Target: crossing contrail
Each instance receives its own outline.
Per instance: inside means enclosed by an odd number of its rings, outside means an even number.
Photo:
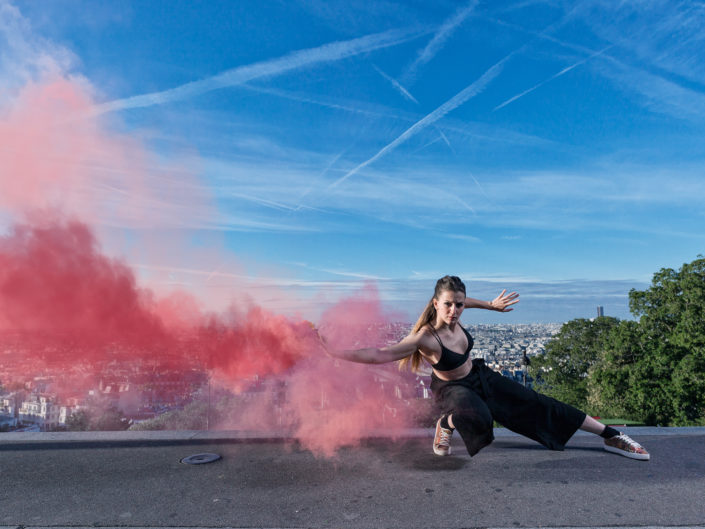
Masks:
[[[398,91],[407,99],[417,104],[419,103],[414,96],[409,93],[407,89],[398,82],[398,81],[387,74],[375,65],[373,63],[372,67]]]
[[[100,114],[127,109],[147,107],[169,103],[200,95],[214,90],[238,85],[258,78],[275,76],[311,65],[335,61],[380,49],[401,44],[417,37],[425,32],[417,29],[396,29],[344,41],[337,41],[317,47],[294,51],[281,57],[234,68],[204,79],[187,83],[167,90],[139,95],[107,102],[94,107],[94,114]]]
[[[482,92],[493,79],[502,71],[504,64],[514,53],[511,53],[499,61],[490,68],[478,79],[460,92],[414,124],[390,143],[384,147],[373,156],[352,169],[340,178],[329,185],[327,189],[334,188],[367,166],[374,162],[406,141],[425,128],[434,123],[451,111]]]
[[[571,65],[565,68],[553,75],[530,88],[508,99],[493,109],[493,111],[498,110],[522,97],[527,94],[539,88],[554,79],[563,75],[571,70],[593,58],[602,54],[614,45],[610,45]]]

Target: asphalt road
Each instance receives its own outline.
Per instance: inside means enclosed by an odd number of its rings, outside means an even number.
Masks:
[[[563,452],[553,452],[519,436],[503,435],[471,460],[456,435],[452,448],[459,455],[444,458],[432,455],[429,436],[400,440],[369,440],[359,447],[342,449],[335,458],[318,458],[293,444],[277,441],[232,439],[201,441],[184,439],[138,440],[98,440],[27,442],[0,438],[0,527],[156,527],[349,528],[494,527],[705,526],[705,428],[698,434],[640,435],[637,428],[630,431],[653,455],[650,462],[635,461],[605,452],[598,437],[578,433]],[[211,464],[189,465],[180,462],[184,457],[205,452],[217,453],[223,458]]]

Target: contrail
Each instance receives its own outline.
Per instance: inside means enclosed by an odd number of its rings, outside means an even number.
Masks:
[[[493,109],[493,111],[498,110],[522,97],[527,94],[539,88],[554,79],[563,75],[578,66],[595,57],[600,55],[612,47],[614,45],[610,45],[571,65],[565,68],[553,75],[530,88],[508,99]]]
[[[464,8],[460,9],[451,17],[444,22],[427,45],[419,54],[415,61],[410,65],[402,76],[403,81],[407,83],[413,80],[417,68],[429,62],[440,50],[456,28],[461,24],[474,9],[478,3],[477,0],[473,0]]]
[[[337,186],[343,182],[363,168],[369,165],[397,147],[422,130],[440,119],[448,113],[472,98],[481,93],[494,78],[502,71],[504,64],[514,53],[513,52],[506,56],[490,68],[477,80],[468,86],[452,98],[418,121],[394,140],[383,148],[376,154],[372,157],[358,165],[336,181],[329,185],[327,190]]]
[[[492,202],[490,198],[484,190],[482,186],[481,186],[479,182],[472,173],[469,173],[470,176],[480,190],[481,192],[490,203]]]
[[[389,82],[407,99],[419,105],[419,102],[409,93],[407,89],[402,86],[398,81],[387,74],[375,65],[373,64],[373,68],[385,79]]]
[[[295,92],[286,91],[269,87],[265,87],[250,83],[244,83],[238,86],[242,88],[256,92],[283,98],[295,101],[324,107],[347,112],[379,117],[412,120],[391,112],[384,112],[385,108],[380,106],[378,110],[350,106],[358,101],[350,101],[349,104],[341,104],[320,99],[315,99],[304,94]]]
[[[338,161],[347,152],[348,148],[346,148],[334,157],[324,169],[320,174],[319,178],[323,178],[328,172]],[[304,208],[309,209],[317,209],[309,206],[305,206],[303,202],[305,198],[316,189],[313,187],[309,187],[299,198],[299,204],[293,208],[293,211],[298,211]]]
[[[315,64],[335,61],[376,50],[397,45],[418,37],[422,32],[418,30],[391,30],[350,40],[333,42],[314,48],[298,50],[281,57],[234,68],[208,78],[187,83],[183,85],[163,91],[144,94],[116,100],[97,105],[94,109],[95,115],[114,111],[159,105],[184,99],[222,88],[234,86],[259,78],[277,75]]]
[[[434,126],[442,139],[453,153],[456,154],[455,150],[452,146],[446,135],[443,132],[438,126]]]
[[[209,283],[212,278],[220,271],[221,265],[219,265],[211,272],[207,278],[206,277],[205,283]]]

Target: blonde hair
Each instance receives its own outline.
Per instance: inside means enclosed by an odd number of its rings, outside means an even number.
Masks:
[[[434,322],[437,314],[433,301],[438,299],[442,292],[446,291],[466,293],[465,285],[459,277],[446,275],[437,281],[434,292],[434,296],[430,299],[425,308],[412,329],[411,334],[416,334],[425,326]],[[424,358],[418,348],[410,355],[398,361],[400,370],[410,368],[412,372],[418,373]]]

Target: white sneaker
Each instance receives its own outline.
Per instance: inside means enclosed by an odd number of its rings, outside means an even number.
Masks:
[[[441,423],[443,416],[437,421],[433,446],[433,450],[436,455],[443,456],[451,455],[451,450],[450,441],[453,431],[452,429],[441,428]]]
[[[625,434],[620,432],[620,434],[604,440],[604,446],[605,450],[630,458],[640,460],[650,460],[650,454],[638,443]]]

